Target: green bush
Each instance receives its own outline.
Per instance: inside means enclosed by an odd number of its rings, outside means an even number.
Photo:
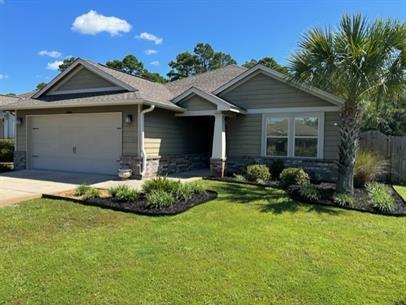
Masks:
[[[0,162],[13,162],[14,156],[13,158],[14,152],[14,140],[13,140],[4,139],[0,140]]]
[[[83,184],[82,184],[76,188],[75,191],[75,196],[82,196],[91,189],[91,187],[87,185]]]
[[[310,183],[310,179],[308,174],[301,168],[296,168],[290,167],[292,168],[288,168],[284,169],[280,175],[280,183],[282,187],[287,188],[291,185],[302,185]]]
[[[88,191],[87,190],[83,196],[84,199],[88,199],[99,198],[100,196],[100,191],[98,189],[91,187]]]
[[[100,191],[97,189],[93,187],[83,184],[82,184],[75,189],[75,191],[74,195],[77,196],[83,196],[83,199],[87,199],[96,198],[100,197]]]
[[[306,199],[311,201],[315,201],[319,200],[321,196],[320,193],[319,189],[315,186],[309,183],[302,185],[299,192],[302,197]]]
[[[170,193],[171,192],[178,187],[179,181],[172,180],[168,179],[165,177],[158,177],[153,179],[145,181],[143,185],[143,190],[145,193],[149,193],[154,190],[162,190]]]
[[[163,196],[164,200],[170,198],[166,195],[163,195],[163,193],[171,194],[172,201],[187,200],[191,199],[194,194],[202,193],[205,192],[203,186],[197,183],[181,183],[180,181],[170,180],[163,177],[159,177],[151,180],[145,181],[143,186],[143,190],[147,196],[147,202],[148,200],[148,194],[155,193],[151,196],[155,199],[159,196]]]
[[[245,182],[247,181],[245,177],[243,176],[244,175],[234,174],[234,179],[237,181],[241,182]]]
[[[285,168],[283,160],[279,159],[276,160],[271,163],[270,168],[271,176],[274,178],[272,179],[277,179],[279,178],[281,173],[284,169]]]
[[[271,175],[268,167],[264,164],[255,164],[251,165],[246,166],[245,177],[248,181],[258,182],[260,181],[265,182],[269,181],[271,179]]]
[[[337,194],[336,196],[335,194],[334,201],[339,205],[345,207],[354,207],[356,206],[354,198],[351,195],[347,194]]]
[[[139,193],[135,190],[126,185],[120,185],[110,188],[110,190],[109,190],[112,196],[116,198],[120,201],[134,201],[138,199],[139,197]]]
[[[387,167],[387,163],[385,159],[380,155],[374,152],[366,150],[359,150],[357,153],[356,159],[354,167],[354,187],[363,187],[369,182],[374,181],[378,177],[382,175],[386,172]]]
[[[366,188],[368,195],[369,202],[373,205],[373,207],[380,211],[385,212],[389,212],[394,211],[395,207],[396,207],[394,198],[390,194],[387,186],[383,184],[375,182],[371,182],[366,184]]]
[[[150,208],[160,208],[169,207],[175,202],[175,198],[172,193],[167,192],[161,189],[154,189],[147,193],[146,196],[146,206]]]

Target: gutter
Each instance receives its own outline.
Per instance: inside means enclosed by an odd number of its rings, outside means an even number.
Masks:
[[[144,131],[144,115],[149,112],[151,112],[155,109],[155,105],[150,105],[150,107],[141,111],[139,121],[140,119],[140,131],[139,135],[141,136],[140,143],[140,148],[142,160],[142,167],[140,175],[143,177],[145,173],[146,169],[147,156],[145,152],[144,141],[145,132]]]

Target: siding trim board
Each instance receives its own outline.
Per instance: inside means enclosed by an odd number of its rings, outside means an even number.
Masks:
[[[331,107],[327,106],[323,106],[319,107],[299,107],[277,108],[265,108],[251,109],[247,109],[247,113],[250,114],[258,114],[277,113],[291,113],[312,112],[335,112],[340,111],[340,107],[332,106]]]

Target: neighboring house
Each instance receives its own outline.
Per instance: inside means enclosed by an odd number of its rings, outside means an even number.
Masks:
[[[6,139],[10,139],[15,137],[15,117],[12,111],[0,111],[0,139],[4,138]],[[14,103],[19,100],[15,97],[0,95],[0,108],[1,106],[5,106],[8,104]]]
[[[343,103],[339,98],[320,90],[289,82],[285,76],[261,65],[248,69],[234,65],[165,84],[154,83],[87,60],[77,59],[67,70],[60,74],[42,89],[0,109],[16,111],[17,127],[15,165],[17,169],[27,168],[111,174],[115,174],[120,166],[132,168],[135,176],[139,178],[200,168],[210,167],[212,175],[221,176],[225,172],[241,172],[248,163],[269,163],[283,157],[287,166],[300,166],[305,168],[317,178],[333,180],[336,174],[335,162],[338,156],[338,123],[340,107]]]

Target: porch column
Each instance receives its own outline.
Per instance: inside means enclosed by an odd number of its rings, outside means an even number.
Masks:
[[[224,114],[220,112],[215,114],[214,130],[213,137],[212,154],[210,162],[210,171],[212,176],[217,177],[223,177],[224,175],[225,164],[226,156],[226,137],[225,122],[225,118]]]

